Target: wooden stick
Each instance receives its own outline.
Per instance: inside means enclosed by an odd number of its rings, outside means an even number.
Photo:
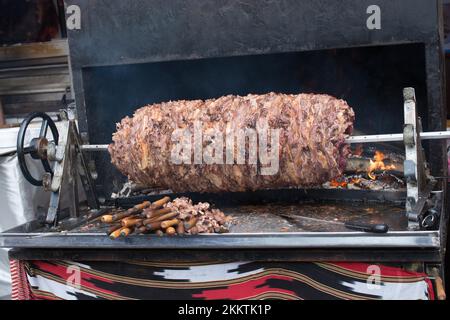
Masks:
[[[144,209],[150,206],[152,204],[148,201],[145,201],[140,204],[136,205],[133,207],[124,212],[113,215],[112,219],[115,221],[120,220],[124,218],[138,213]]]
[[[137,234],[147,233],[149,231],[146,226],[141,226],[136,228],[134,233]]]
[[[141,220],[137,222],[134,226],[136,228],[138,228],[144,226],[143,223],[143,219],[139,219]]]
[[[436,291],[438,299],[439,300],[446,300],[446,294],[445,289],[444,287],[442,278],[440,276],[436,276],[435,279]]]
[[[109,235],[115,231],[121,228],[123,226],[120,224],[115,224],[113,225],[108,229],[107,234]]]
[[[109,236],[111,239],[115,239],[119,237],[120,236],[122,231],[125,228],[123,227],[120,228],[111,233]]]
[[[160,221],[169,220],[178,216],[178,213],[176,212],[171,212],[164,215],[160,216],[159,216],[152,218],[144,220],[144,224],[147,224],[152,222],[156,222]]]
[[[142,219],[138,218],[133,218],[131,219],[124,219],[121,221],[121,225],[124,227],[133,227],[137,225],[138,223],[143,221]]]
[[[176,212],[169,212],[171,213],[167,213],[167,214],[156,217],[155,217],[154,221],[160,221],[169,220],[178,216],[178,213]]]
[[[148,201],[145,201],[125,211],[121,210],[117,213],[110,215],[106,215],[102,216],[102,222],[110,223],[130,216],[138,213],[146,208],[151,208],[154,213],[152,216],[154,216],[170,212],[170,209],[165,209],[155,210],[162,206],[166,203],[170,201],[170,197],[167,196],[163,198],[152,203]],[[114,213],[114,208],[113,211]]]
[[[434,267],[432,268],[431,269],[429,275],[432,277],[434,277],[434,280],[436,288],[436,295],[438,300],[445,300],[446,298],[446,294],[445,289],[442,278],[440,276],[440,272],[438,268]]]
[[[121,236],[125,237],[129,235],[132,231],[132,228],[129,228],[125,227],[124,229],[123,227],[120,233]]]
[[[185,230],[189,230],[196,225],[198,219],[194,216],[189,219],[189,220],[184,222],[184,228]]]
[[[184,223],[178,223],[177,228],[177,232],[179,235],[183,235],[185,232],[184,227]]]
[[[151,211],[153,210],[151,210],[146,213],[146,217],[149,218],[153,218],[161,215],[164,214],[171,212],[173,210],[170,208],[162,208],[162,209]]]
[[[113,211],[109,212],[109,213],[102,216],[101,217],[101,222],[106,223],[112,223],[113,221],[113,214],[110,214],[114,212],[115,211]]]
[[[122,219],[118,221],[115,221],[122,224],[125,223],[130,220],[134,219],[138,218],[137,217],[133,215],[134,216],[129,216]]]
[[[146,208],[150,206],[151,206],[151,202],[149,201],[145,201],[140,204],[136,205],[133,207],[128,210],[130,210],[134,212],[137,212]]]
[[[162,207],[162,206],[170,201],[170,197],[166,196],[167,197],[163,197],[163,198],[152,203],[151,208],[152,209],[156,209]]]
[[[176,234],[176,230],[172,227],[168,227],[166,230],[166,234],[170,236],[174,235]]]
[[[109,212],[99,217],[100,221],[104,223],[112,223],[113,221],[113,215],[118,214],[116,213],[124,212],[124,210],[116,208],[112,208]]]
[[[174,219],[170,220],[166,220],[161,222],[161,228],[165,229],[171,227],[172,227],[179,224],[179,220],[177,219]]]
[[[161,228],[161,223],[159,222],[151,222],[146,224],[144,223],[146,228],[148,229],[146,230],[153,231],[157,230]]]

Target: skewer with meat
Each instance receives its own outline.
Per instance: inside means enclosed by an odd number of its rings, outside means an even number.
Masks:
[[[113,134],[113,142],[109,147],[112,163],[132,181],[150,187],[163,187],[178,192],[192,191],[201,192],[243,191],[287,187],[306,187],[318,185],[339,176],[343,173],[350,150],[344,140],[352,133],[354,113],[346,102],[328,95],[316,94],[300,94],[296,95],[269,93],[269,94],[240,96],[228,95],[217,99],[165,102],[146,106],[137,110],[132,118],[126,117],[117,126],[117,132]],[[207,150],[213,145],[216,149],[214,156],[222,159],[223,163],[216,162],[211,164],[195,161],[199,157],[194,152],[194,147],[190,148],[187,160],[182,163],[174,163],[172,156],[175,148],[174,131],[182,129],[195,133],[196,122],[201,124],[203,133],[213,129],[220,131],[224,139],[221,144],[217,137],[200,140],[202,150]],[[236,161],[239,153],[236,142],[246,129],[258,129],[258,123],[267,123],[269,129],[267,135],[267,151],[274,151],[278,147],[278,167],[275,173],[263,174],[264,170],[269,164],[258,157],[256,162],[249,161],[253,153],[260,156],[260,144],[258,143],[256,152],[249,149],[251,138],[247,137],[244,163]],[[230,132],[235,134],[231,151],[227,147],[226,137]],[[278,133],[278,141],[273,139],[275,129]],[[190,141],[194,144],[196,139],[194,134]],[[258,142],[261,138],[258,130]],[[230,153],[233,161],[229,162]]]

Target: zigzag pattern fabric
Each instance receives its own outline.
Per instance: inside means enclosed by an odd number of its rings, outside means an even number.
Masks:
[[[435,296],[432,282],[426,274],[406,271],[400,268],[375,264],[359,263],[268,262],[248,262],[242,261],[222,263],[211,261],[193,263],[155,262],[134,261],[130,262],[84,262],[62,261],[16,261],[11,264],[27,273],[25,277],[13,277],[14,299],[170,299],[198,299],[202,300],[219,299],[309,299],[376,300],[380,299],[397,300],[433,300]]]

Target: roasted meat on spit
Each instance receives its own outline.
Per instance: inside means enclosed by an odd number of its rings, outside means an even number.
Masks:
[[[126,117],[117,126],[117,132],[113,134],[113,142],[109,147],[112,163],[131,180],[145,186],[171,189],[175,192],[191,191],[196,192],[217,192],[228,191],[232,192],[285,187],[305,187],[314,186],[330,180],[342,174],[350,151],[345,139],[352,133],[354,113],[345,101],[324,94],[269,94],[240,96],[228,95],[216,99],[187,101],[183,100],[159,103],[143,107],[137,110],[132,118]],[[193,133],[183,141],[190,143],[183,151],[188,150],[182,161],[174,161],[173,155],[179,141],[173,135],[180,131]],[[264,156],[277,151],[278,164],[275,171],[265,170],[272,165]],[[256,151],[251,149],[254,145],[249,129],[257,133]],[[207,163],[205,154],[210,151],[214,162]],[[202,154],[195,154],[195,147],[200,145]],[[238,148],[239,141],[244,141],[244,150]],[[199,125],[201,129],[200,141],[196,134]],[[263,150],[261,141],[266,141],[267,148]],[[204,135],[209,132],[218,132],[222,134],[212,134]]]

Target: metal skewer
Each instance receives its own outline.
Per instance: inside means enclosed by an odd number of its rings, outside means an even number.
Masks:
[[[394,142],[399,142],[403,141],[403,133],[398,133],[396,134],[385,134],[373,135],[351,136],[346,139],[346,143],[351,144],[365,143]],[[434,132],[424,132],[420,133],[421,140],[429,140],[450,139],[450,131],[438,131]],[[97,145],[81,145],[81,150],[86,151],[106,151],[108,148],[108,144],[99,144]]]
[[[105,151],[107,150],[109,145],[107,144],[100,144],[96,145],[82,145],[80,146],[82,151]]]
[[[385,134],[375,135],[353,136],[350,137],[345,141],[350,144],[362,143],[385,142],[399,142],[403,141],[403,134],[402,133],[398,134]],[[423,140],[431,140],[446,139],[450,139],[450,131],[438,131],[434,132],[421,132],[419,137]]]

